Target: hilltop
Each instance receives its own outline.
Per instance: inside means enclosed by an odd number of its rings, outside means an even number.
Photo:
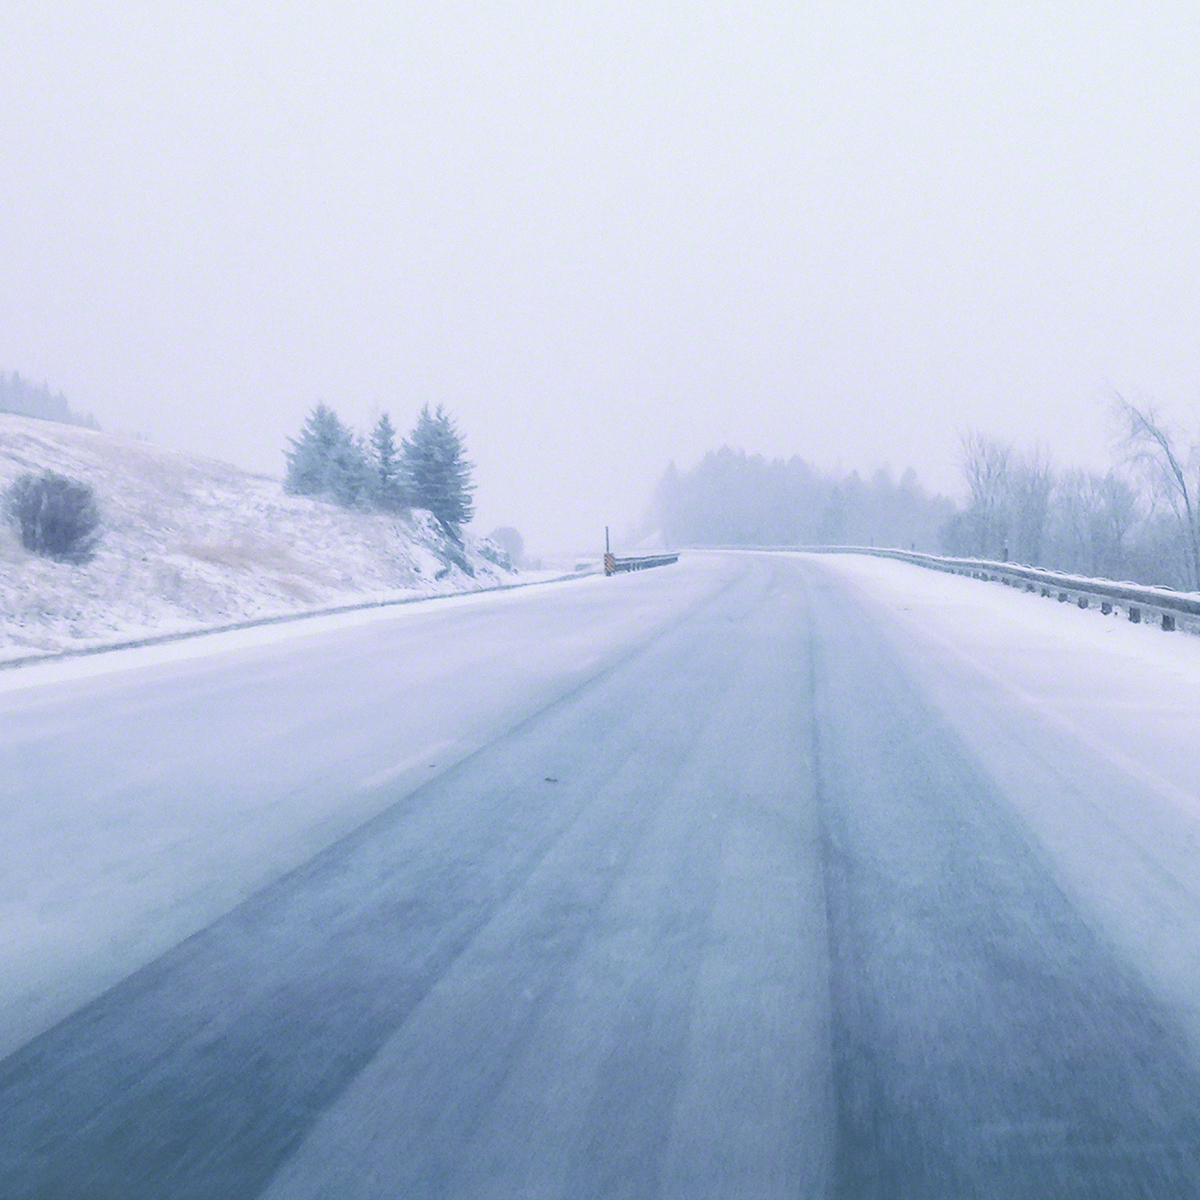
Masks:
[[[92,485],[102,515],[103,535],[93,559],[81,565],[60,563],[26,552],[8,519],[0,520],[0,661],[339,605],[471,590],[516,581],[506,554],[492,543],[465,532],[462,546],[454,545],[431,515],[419,510],[400,515],[346,510],[326,501],[284,494],[279,479],[251,473],[225,463],[166,450],[145,442],[27,417],[0,414],[0,492],[24,472],[55,471]]]
[[[76,412],[61,392],[52,393],[46,383],[35,385],[15,371],[10,374],[0,371],[0,413],[35,417],[97,430],[101,427],[92,414]]]

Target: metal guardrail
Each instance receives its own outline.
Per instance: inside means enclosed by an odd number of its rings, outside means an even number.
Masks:
[[[1084,608],[1092,607],[1094,601],[1103,614],[1124,612],[1130,621],[1136,623],[1154,622],[1166,631],[1181,628],[1200,634],[1200,595],[1178,593],[1169,588],[1145,586],[1130,582],[1099,580],[1006,562],[948,557],[885,548],[811,546],[785,548],[814,553],[850,553],[897,559],[933,569],[999,582]]]
[[[609,576],[614,574],[642,570],[676,563],[679,557],[678,553],[672,553],[635,557],[627,557],[619,558],[609,553],[605,555],[605,575]]]

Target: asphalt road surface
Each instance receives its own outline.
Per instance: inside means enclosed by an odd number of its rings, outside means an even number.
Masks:
[[[49,1028],[0,1063],[0,1196],[119,1200],[254,1197],[710,1197],[961,1198],[965,1197],[1200,1197],[1200,1072],[1183,1024],[1063,885],[1052,855],[908,673],[852,595],[816,562],[751,555],[725,561],[671,618],[428,783],[404,786],[376,815]],[[605,583],[613,589],[669,586],[669,569]]]

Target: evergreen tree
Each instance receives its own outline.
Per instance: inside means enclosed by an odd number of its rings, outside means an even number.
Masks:
[[[335,501],[344,507],[369,507],[375,502],[376,480],[369,460],[368,449],[362,439],[347,427],[343,427],[346,435],[339,443],[333,459],[330,494]]]
[[[425,404],[410,436],[402,443],[402,462],[405,483],[412,506],[428,509],[452,535],[474,515],[472,496],[474,485],[471,480],[472,464],[465,459],[463,442],[451,419],[439,405],[433,414]]]
[[[307,419],[298,439],[289,439],[292,449],[285,451],[287,470],[284,485],[286,491],[297,495],[327,496],[343,506],[350,507],[367,503],[371,498],[373,480],[365,449],[351,429],[343,424],[331,409],[320,402]]]
[[[406,499],[401,476],[401,464],[395,443],[395,430],[386,411],[380,417],[371,436],[371,443],[374,454],[374,468],[377,476],[376,489],[376,499],[379,507],[389,511],[395,511],[404,507]]]
[[[0,412],[4,412],[54,421],[99,430],[99,425],[92,414],[82,414],[73,410],[62,393],[52,394],[46,383],[36,386],[14,371],[9,376],[0,371]]]

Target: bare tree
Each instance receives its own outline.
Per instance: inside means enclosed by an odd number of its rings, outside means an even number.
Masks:
[[[1200,511],[1196,508],[1200,495],[1200,458],[1193,447],[1186,451],[1181,448],[1180,438],[1159,415],[1153,404],[1135,405],[1118,394],[1115,398],[1117,414],[1124,428],[1123,442],[1128,458],[1146,469],[1157,492],[1166,499],[1179,522],[1186,542],[1192,586],[1200,586]],[[1189,472],[1195,479],[1189,487]]]
[[[1139,518],[1137,496],[1129,482],[1111,470],[1104,476],[1082,469],[1064,471],[1056,484],[1053,498],[1050,537],[1050,555],[1058,567],[1087,574],[1114,577],[1127,567],[1127,540]]]
[[[1096,520],[1096,498],[1092,475],[1083,469],[1068,469],[1061,474],[1054,493],[1054,517],[1051,530],[1051,555],[1057,568],[1088,574],[1096,574],[1093,536]]]
[[[977,553],[983,556],[994,553],[1006,543],[1009,516],[1007,508],[1010,467],[1012,449],[1008,444],[1000,443],[975,430],[960,435],[961,466],[970,492],[970,501],[967,516],[971,525]]]
[[[1100,572],[1114,578],[1121,573],[1125,565],[1127,542],[1140,517],[1138,495],[1127,479],[1110,469],[1098,484],[1101,513],[1098,532]]]
[[[1018,560],[1036,566],[1041,560],[1051,496],[1054,486],[1055,474],[1048,457],[1043,450],[1036,449],[1020,455],[1010,455],[1005,487],[1006,507],[1010,516],[1013,553]]]

